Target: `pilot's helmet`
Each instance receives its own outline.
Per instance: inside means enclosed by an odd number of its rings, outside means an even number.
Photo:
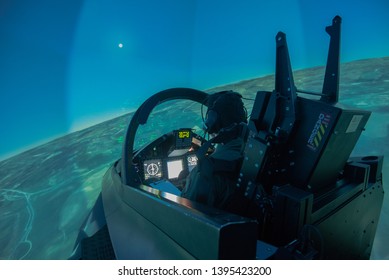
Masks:
[[[207,101],[208,110],[207,111],[204,125],[206,130],[209,134],[218,133],[220,129],[229,127],[234,124],[238,124],[242,122],[247,123],[247,112],[242,100],[242,96],[238,93],[233,91],[222,91],[210,95]]]

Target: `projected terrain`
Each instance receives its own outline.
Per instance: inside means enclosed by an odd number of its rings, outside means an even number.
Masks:
[[[128,114],[55,140],[0,162],[0,259],[66,259],[70,255],[81,224],[92,207],[101,189],[100,182],[105,171],[115,160],[121,157],[121,151],[124,134],[132,115]],[[389,175],[389,57],[351,62],[341,65],[340,90],[340,103],[349,106],[372,111],[372,116],[355,149],[353,155],[384,155],[386,160],[384,164],[384,187],[388,190],[386,180]],[[153,139],[172,128],[187,125],[190,115],[193,125],[201,126],[201,106],[193,106],[185,102],[165,106],[156,111],[137,139],[138,147]],[[371,258],[373,259],[389,259],[389,244],[384,241],[389,232],[389,198],[386,194]],[[230,89],[239,92],[246,98],[253,98],[258,90],[272,90],[274,86],[274,76],[270,75],[212,89],[208,92]],[[317,67],[294,72],[295,85],[300,89],[320,92],[324,73],[324,67]],[[250,113],[252,104],[246,100],[246,105]]]

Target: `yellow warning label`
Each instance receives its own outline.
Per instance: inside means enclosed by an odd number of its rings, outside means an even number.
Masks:
[[[331,116],[329,114],[321,113],[318,118],[308,140],[307,145],[310,148],[315,151],[319,146],[324,137],[325,133],[326,133]]]

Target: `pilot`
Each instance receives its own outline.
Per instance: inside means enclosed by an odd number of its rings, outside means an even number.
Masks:
[[[210,95],[207,101],[207,105],[208,109],[204,123],[204,130],[213,138],[201,146],[197,152],[198,164],[187,177],[185,186],[182,192],[182,197],[212,206],[234,212],[238,212],[236,203],[235,194],[237,181],[243,156],[247,127],[247,111],[244,106],[241,94],[231,91],[222,91]],[[217,143],[215,150],[210,154],[208,154],[210,146]]]

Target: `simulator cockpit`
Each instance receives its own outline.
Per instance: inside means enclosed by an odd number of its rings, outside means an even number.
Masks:
[[[175,88],[162,91],[148,98],[134,114],[128,126],[121,156],[108,170],[102,180],[102,190],[90,214],[82,226],[71,259],[369,259],[373,243],[384,196],[382,173],[383,156],[349,157],[372,112],[346,108],[338,103],[339,89],[340,17],[336,16],[326,30],[331,37],[322,93],[311,93],[297,89],[294,83],[285,34],[280,31],[276,36],[276,61],[275,88],[273,92],[263,91],[257,92],[250,118],[240,131],[246,139],[236,189],[257,210],[244,216],[228,212],[186,199],[180,196],[185,178],[199,161],[198,151],[207,144],[207,153],[212,153],[212,147],[206,139],[189,128],[178,128],[160,137],[138,150],[134,149],[135,136],[139,126],[146,124],[153,108],[167,101],[177,99],[187,99],[205,106],[208,94],[202,91],[186,88]],[[318,95],[317,99],[302,97],[299,93]]]

